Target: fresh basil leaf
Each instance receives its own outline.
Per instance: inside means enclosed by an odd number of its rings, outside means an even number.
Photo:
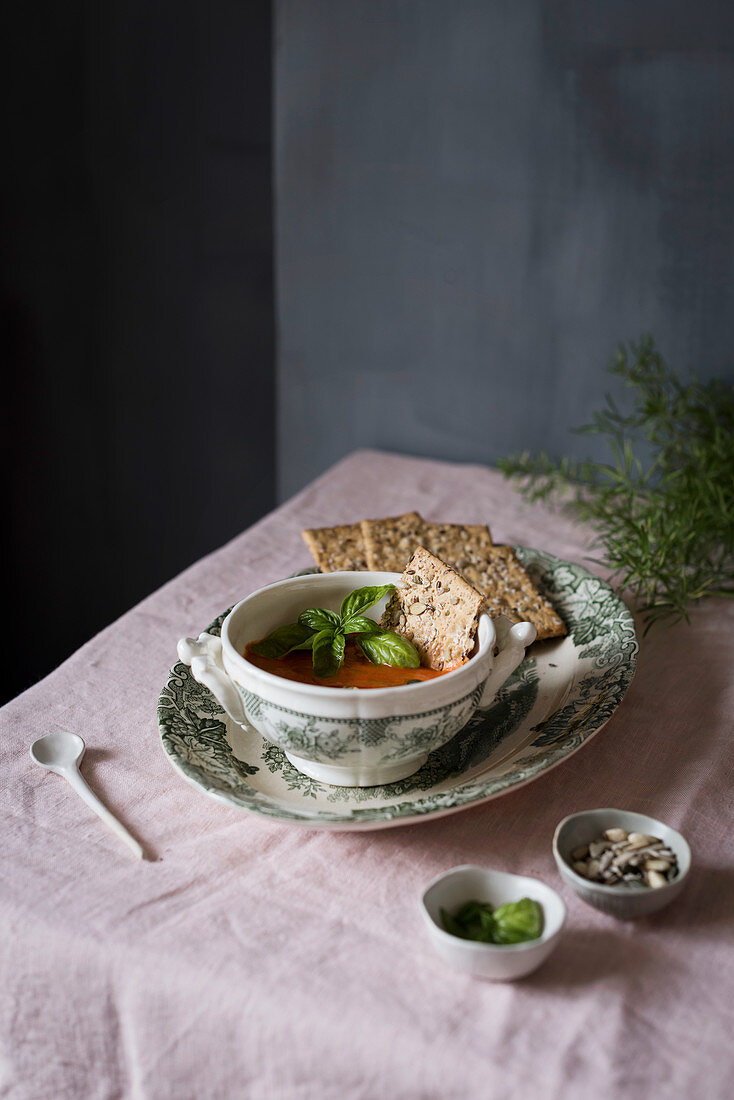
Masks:
[[[471,900],[462,906],[455,915],[455,919],[460,923],[464,925],[479,919],[482,913],[485,909],[491,914],[492,910],[490,906],[486,905],[475,900]]]
[[[320,678],[332,678],[342,665],[344,657],[345,641],[343,633],[332,628],[323,630],[315,635],[313,643],[313,666],[314,674]]]
[[[500,944],[509,944],[529,941],[537,938],[541,935],[543,928],[543,911],[539,903],[527,897],[513,903],[509,903],[499,907],[494,911],[495,935],[494,942]]]
[[[381,586],[366,586],[352,592],[343,600],[340,610],[341,619],[344,622],[359,615],[364,611],[375,604],[387,594],[391,594],[395,589],[395,585],[390,584]]]
[[[494,915],[491,906],[486,905],[481,908],[479,915],[479,920],[481,932],[478,938],[483,942],[492,943],[496,943],[496,929]]]
[[[440,908],[440,914],[444,930],[460,938],[464,939],[468,938],[463,927],[458,922],[447,910]]]
[[[383,630],[376,621],[362,616],[357,616],[347,619],[342,625],[342,629],[345,634],[372,634]]]
[[[408,639],[392,631],[381,630],[370,634],[359,635],[356,642],[366,657],[374,664],[382,664],[398,667],[416,668],[420,666],[420,657],[418,651]]]
[[[299,622],[295,622],[278,628],[265,638],[251,647],[253,653],[264,657],[275,658],[282,658],[294,649],[299,648],[307,648],[306,644],[314,632],[307,626]]]
[[[453,918],[455,923],[462,931],[463,938],[481,942],[494,943],[494,922],[492,906],[487,903],[482,903],[475,900],[471,900],[463,905],[456,913]]]
[[[340,668],[344,661],[345,651],[345,637],[342,630],[339,630],[334,633],[333,648],[337,662],[337,670]]]
[[[528,898],[524,898],[517,902],[505,904],[493,911],[491,905],[473,900],[466,902],[453,916],[442,910],[442,920],[445,929],[461,938],[500,945],[524,942],[538,938],[542,934],[543,924],[543,911],[538,903]]]
[[[328,610],[316,608],[310,608],[302,611],[298,618],[298,622],[309,627],[313,632],[317,632],[327,629],[337,629],[340,625],[340,618],[336,613]]]

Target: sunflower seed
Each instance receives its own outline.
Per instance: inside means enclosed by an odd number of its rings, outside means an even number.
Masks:
[[[633,832],[628,835],[627,841],[628,847],[635,848],[645,847],[651,843],[655,842],[658,838],[651,837],[640,833]]]
[[[614,853],[610,850],[606,850],[601,856],[600,861],[600,870],[603,874],[609,869],[614,859]]]
[[[643,866],[644,870],[647,871],[667,872],[670,868],[670,861],[663,859],[647,859]]]
[[[661,839],[640,833],[627,833],[623,829],[609,828],[587,845],[579,846],[573,850],[569,861],[575,870],[591,881],[612,885],[619,883],[629,883],[656,888],[673,879],[678,873],[677,856]]]

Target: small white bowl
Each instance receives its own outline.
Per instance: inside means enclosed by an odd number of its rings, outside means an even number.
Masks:
[[[681,891],[691,866],[691,851],[686,841],[680,833],[654,818],[638,813],[611,808],[603,808],[576,813],[565,818],[557,826],[553,840],[553,853],[561,877],[585,902],[610,915],[620,919],[633,919],[656,912],[671,903]],[[656,888],[628,883],[611,885],[594,883],[575,872],[571,866],[573,850],[598,838],[607,828],[616,827],[660,838],[677,855],[678,875],[667,884]]]
[[[422,895],[421,908],[432,943],[440,956],[451,965],[472,976],[497,981],[511,981],[524,977],[537,969],[557,946],[565,920],[565,905],[557,893],[539,880],[474,865],[461,865],[441,874],[432,880]],[[462,939],[445,931],[441,921],[441,908],[454,912],[468,900],[477,900],[497,907],[506,903],[519,901],[522,897],[530,897],[542,906],[544,917],[543,931],[538,939],[518,944],[496,945]]]

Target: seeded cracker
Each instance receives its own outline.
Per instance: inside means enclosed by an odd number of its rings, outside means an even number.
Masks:
[[[379,571],[402,572],[415,548],[422,543],[423,521],[418,512],[411,512],[399,516],[374,520],[364,519],[361,525],[368,569]]]
[[[421,544],[434,555],[449,564],[459,572],[463,573],[466,567],[478,564],[484,560],[487,554],[494,546],[489,529],[486,525],[471,525],[425,522]]]
[[[479,616],[484,606],[484,597],[453,569],[419,545],[415,550],[383,615],[381,625],[405,636],[417,647],[423,666],[439,670],[451,668],[461,663],[473,650]]]
[[[546,597],[540,593],[517,557],[513,549],[508,546],[495,546],[487,550],[482,560],[463,567],[461,571],[468,581],[485,595],[486,607],[492,617],[504,614],[513,622],[528,621],[536,626],[538,640],[567,635],[567,627]]]
[[[321,572],[325,573],[342,570],[364,570],[368,568],[360,523],[356,523],[316,529],[307,529],[302,532],[302,536]]]

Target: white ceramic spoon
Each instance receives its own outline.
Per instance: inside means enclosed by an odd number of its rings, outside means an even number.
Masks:
[[[81,736],[69,732],[59,731],[47,735],[35,741],[30,748],[30,754],[34,762],[64,777],[75,791],[102,820],[139,858],[143,858],[143,848],[99,800],[90,789],[78,769],[85,750],[85,743]]]

